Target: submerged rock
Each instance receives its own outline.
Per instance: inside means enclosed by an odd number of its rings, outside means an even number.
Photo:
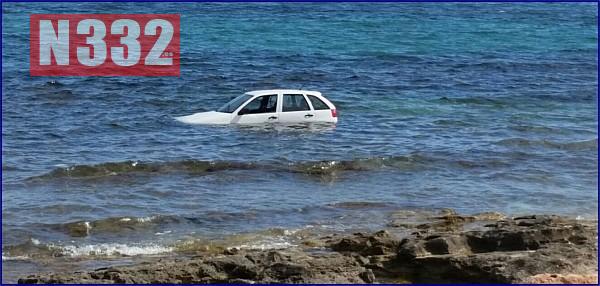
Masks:
[[[394,228],[373,233],[337,234],[319,238],[311,237],[307,239],[313,243],[282,250],[250,250],[226,251],[221,254],[158,261],[131,266],[104,268],[86,272],[39,274],[20,279],[18,283],[234,283],[238,284],[265,283],[445,283],[597,283],[597,221],[579,221],[557,216],[537,215],[524,217],[510,218],[494,213],[466,216],[461,216],[452,211],[445,211],[440,214],[428,217],[428,221],[418,221],[407,236],[399,237],[394,234]],[[485,220],[486,225],[476,229],[468,228],[466,224]],[[397,228],[406,228],[408,224],[403,224]]]

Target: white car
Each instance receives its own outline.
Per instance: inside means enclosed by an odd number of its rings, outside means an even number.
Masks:
[[[338,122],[336,107],[328,100],[322,96],[320,92],[313,91],[286,89],[277,89],[275,90],[261,90],[248,92],[232,100],[224,105],[216,111],[203,112],[185,116],[177,117],[175,119],[184,123],[195,124],[249,124],[270,123],[329,122],[334,123]]]

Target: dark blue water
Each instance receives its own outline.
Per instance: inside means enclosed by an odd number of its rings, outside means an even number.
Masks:
[[[550,213],[596,218],[598,205],[597,180],[597,6],[592,4],[346,4],[342,3],[312,4],[277,3],[265,4],[137,4],[115,3],[25,4],[3,3],[2,192],[3,260],[24,272],[39,260],[50,261],[56,256],[104,258],[119,255],[170,253],[193,243],[245,234],[239,242],[262,246],[291,244],[288,234],[307,229],[345,230],[383,227],[388,211],[407,208],[428,209],[453,208],[461,212],[497,211],[509,214]],[[28,71],[29,13],[181,13],[181,77],[30,77]],[[310,126],[226,127],[192,126],[176,122],[173,117],[213,109],[245,91],[274,88],[302,88],[320,91],[336,104],[341,116],[337,126]]]

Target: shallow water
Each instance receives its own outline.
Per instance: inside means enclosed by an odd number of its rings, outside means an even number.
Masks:
[[[277,3],[265,4],[135,4],[121,3],[35,4],[3,3],[3,142],[2,239],[5,276],[20,272],[47,270],[60,263],[40,263],[56,256],[99,258],[109,255],[151,255],[175,251],[190,243],[241,235],[245,238],[231,243],[281,247],[293,243],[284,232],[297,230],[342,231],[383,228],[388,213],[395,209],[429,209],[452,208],[464,213],[495,211],[511,214],[550,213],[596,218],[598,205],[597,180],[597,9],[591,4],[354,4],[346,3],[310,4]],[[72,77],[50,78],[28,76],[28,14],[66,12],[80,13],[181,13],[182,76],[178,78],[113,77]],[[216,108],[243,91],[271,88],[299,88],[319,90],[336,104],[341,118],[337,125],[223,127],[191,126],[176,122],[173,117]]]

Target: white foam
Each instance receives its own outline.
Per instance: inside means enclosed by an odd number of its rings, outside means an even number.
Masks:
[[[151,216],[147,217],[144,217],[136,218],[137,221],[143,223],[147,222],[151,222],[152,220],[156,219],[156,216]]]
[[[91,224],[89,223],[91,222],[85,221],[84,224],[86,228],[86,234],[89,235],[89,233],[92,228]]]
[[[295,234],[301,230],[302,229],[284,229],[283,234],[287,236],[290,236]]]
[[[150,216],[146,217],[134,218],[133,219],[129,217],[124,217],[120,219],[120,221],[125,222],[129,222],[133,220],[134,220],[141,223],[145,223],[150,222],[157,218],[156,216]]]
[[[263,250],[280,249],[284,249],[296,246],[282,237],[276,238],[271,238],[260,240],[254,242],[246,243],[232,248],[242,249],[255,250]]]
[[[122,255],[126,256],[147,255],[152,255],[165,253],[173,251],[172,247],[165,246],[154,244],[131,244],[133,245],[114,243],[105,243],[101,244],[79,245],[56,246],[65,255],[74,257],[95,255],[96,256],[107,256]]]
[[[26,260],[30,258],[26,256],[5,256],[3,253],[2,256],[2,261],[13,261]]]

